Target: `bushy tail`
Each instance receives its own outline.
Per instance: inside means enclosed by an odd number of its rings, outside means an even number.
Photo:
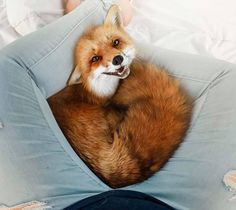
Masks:
[[[167,72],[152,65],[148,65],[144,70],[142,65],[136,65],[132,75],[123,83],[122,83],[114,101],[128,107],[124,120],[120,124],[115,132],[113,145],[110,156],[115,166],[113,175],[114,179],[110,178],[113,182],[113,186],[119,186],[136,183],[147,178],[157,171],[165,164],[181,142],[188,127],[190,119],[191,107],[186,96],[180,88],[177,82],[170,77]]]

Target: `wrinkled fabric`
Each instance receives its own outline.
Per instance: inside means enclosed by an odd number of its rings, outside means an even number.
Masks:
[[[55,22],[34,33],[28,35],[0,50],[0,120],[3,126],[0,130],[0,206],[16,206],[20,204],[35,201],[46,203],[54,209],[62,209],[83,199],[112,189],[102,182],[84,163],[75,153],[60,130],[45,99],[63,88],[74,66],[73,59],[73,52],[76,42],[85,29],[92,25],[101,24],[106,13],[104,6],[100,0],[87,0],[74,11]],[[187,90],[194,105],[194,110],[190,128],[183,142],[174,155],[162,169],[149,179],[141,183],[127,187],[122,189],[138,191],[151,195],[177,209],[206,210],[235,210],[235,202],[229,202],[228,198],[232,196],[232,192],[226,190],[222,180],[226,172],[236,168],[236,140],[235,136],[236,114],[236,97],[234,91],[236,87],[236,67],[229,63],[209,58],[170,51],[138,43],[138,56],[167,68],[172,76],[178,78],[183,88]]]

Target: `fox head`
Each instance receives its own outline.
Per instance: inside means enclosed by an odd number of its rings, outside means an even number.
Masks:
[[[74,85],[72,84],[82,83],[84,87],[98,97],[111,97],[115,92],[121,79],[125,79],[130,73],[129,65],[130,65],[135,56],[135,48],[132,40],[128,34],[124,30],[118,6],[113,5],[109,10],[104,22],[103,25],[89,29],[80,39],[77,44],[75,56],[76,66],[75,70],[72,73],[68,81],[68,85]]]

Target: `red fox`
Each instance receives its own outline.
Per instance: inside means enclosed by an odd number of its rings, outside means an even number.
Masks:
[[[118,7],[114,5],[110,9],[102,25],[91,28],[83,34],[77,44],[75,55],[76,68],[71,74],[66,88],[48,99],[49,104],[60,127],[74,150],[93,171],[98,176],[106,183],[113,188],[121,187],[140,182],[148,178],[160,169],[168,160],[182,141],[190,123],[191,113],[191,105],[186,94],[180,87],[177,81],[172,78],[165,69],[156,66],[136,59],[135,54],[136,50],[133,42],[129,35],[124,31]]]

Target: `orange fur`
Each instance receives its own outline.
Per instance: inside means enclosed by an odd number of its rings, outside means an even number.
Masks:
[[[110,186],[116,188],[136,183],[145,180],[161,168],[168,160],[182,141],[189,124],[191,113],[191,106],[187,99],[187,95],[182,91],[177,81],[170,77],[165,69],[147,63],[134,60],[130,67],[130,75],[125,79],[120,81],[113,95],[101,96],[97,95],[90,87],[88,80],[89,76],[95,71],[98,66],[106,66],[118,54],[127,46],[133,46],[132,40],[126,33],[120,25],[106,24],[89,29],[80,39],[75,52],[76,56],[77,71],[80,71],[81,76],[80,80],[81,84],[70,86],[49,98],[48,102],[59,125],[74,150],[99,177]],[[102,57],[96,62],[91,64],[91,58],[94,54]],[[120,43],[117,48],[111,45],[113,39],[119,39]]]

